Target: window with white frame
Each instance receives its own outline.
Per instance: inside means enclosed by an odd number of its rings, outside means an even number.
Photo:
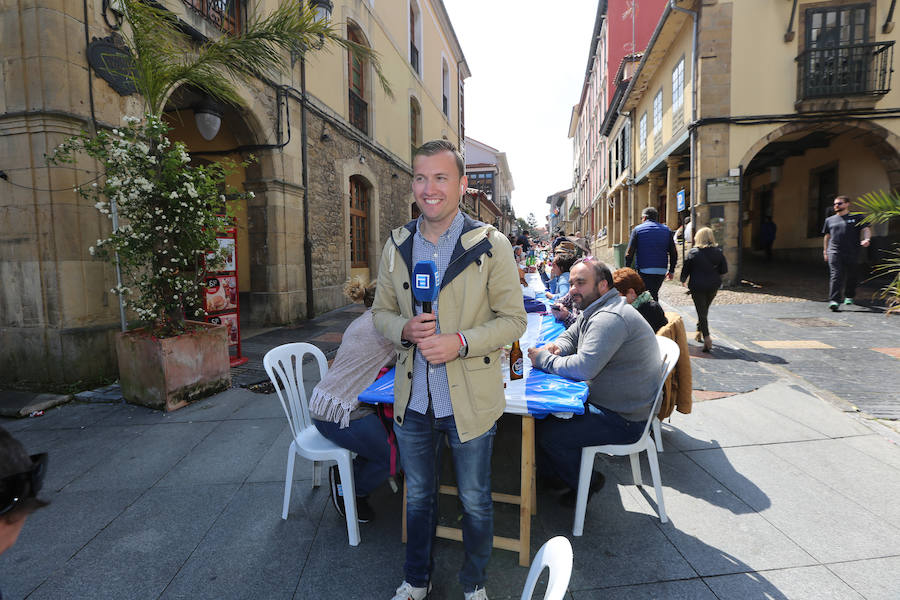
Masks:
[[[645,111],[641,116],[639,120],[639,141],[640,161],[643,165],[647,160],[647,112]]]
[[[422,39],[421,12],[416,0],[409,0],[409,60],[414,70],[418,75],[422,76],[422,59],[421,55]]]
[[[442,60],[442,111],[449,121],[450,115],[450,77],[449,68],[446,60]]]
[[[685,60],[683,56],[672,71],[672,108],[673,130],[682,124],[684,119],[684,74]]]
[[[662,125],[663,103],[663,90],[660,88],[654,98],[653,103],[653,126],[654,152],[660,151],[662,146]]]

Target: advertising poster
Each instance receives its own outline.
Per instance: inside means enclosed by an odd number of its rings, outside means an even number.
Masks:
[[[206,312],[215,312],[236,309],[238,300],[237,295],[237,279],[236,275],[219,275],[221,276],[209,277],[206,280],[205,307]]]
[[[238,345],[238,317],[237,313],[226,313],[207,317],[207,322],[215,324],[224,324],[228,326],[228,333],[229,345]]]
[[[218,270],[223,271],[236,271],[235,246],[235,238],[216,238],[220,248],[224,249],[225,259],[224,265]],[[208,253],[207,258],[211,260],[215,256]]]

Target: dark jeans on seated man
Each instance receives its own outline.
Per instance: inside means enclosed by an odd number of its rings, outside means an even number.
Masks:
[[[357,496],[366,496],[387,479],[390,474],[391,447],[388,441],[388,433],[377,414],[372,413],[360,419],[350,421],[350,426],[342,429],[339,424],[328,421],[313,420],[313,423],[323,436],[342,447],[357,453],[353,463],[355,491]]]
[[[613,411],[586,404],[584,415],[575,415],[569,419],[561,419],[551,416],[536,422],[536,435],[538,442],[538,452],[536,457],[538,474],[545,477],[557,476],[574,490],[578,487],[582,448],[596,445],[633,443],[639,439],[645,429],[646,421],[628,421]]]

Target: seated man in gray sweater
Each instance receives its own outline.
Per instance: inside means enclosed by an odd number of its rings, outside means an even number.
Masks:
[[[604,263],[592,258],[584,258],[574,265],[570,272],[570,292],[576,305],[582,312],[575,321],[556,341],[541,348],[529,348],[528,354],[534,368],[589,383],[589,395],[584,414],[568,419],[547,418],[537,424],[538,453],[537,460],[538,474],[553,487],[570,488],[559,500],[565,506],[574,506],[580,466],[581,449],[587,446],[632,443],[642,435],[654,398],[661,366],[661,360],[655,334],[645,319],[620,296],[614,286],[611,271]],[[590,488],[591,495],[603,486],[604,476],[596,472]]]

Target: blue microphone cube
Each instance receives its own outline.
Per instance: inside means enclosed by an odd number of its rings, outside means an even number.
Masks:
[[[420,261],[415,264],[413,271],[413,292],[415,299],[419,302],[432,302],[436,300],[438,295],[439,289],[436,281],[437,275],[437,269],[434,261]]]

